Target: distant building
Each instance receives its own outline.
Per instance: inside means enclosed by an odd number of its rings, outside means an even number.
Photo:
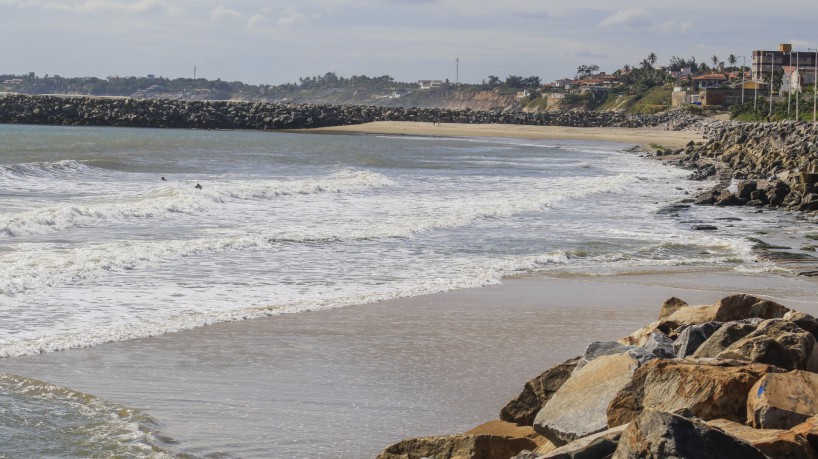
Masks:
[[[808,86],[815,84],[815,67],[808,68],[806,67],[782,66],[783,72],[782,82],[780,90],[781,94],[784,94],[792,92],[801,92]]]
[[[418,84],[420,87],[420,89],[428,89],[437,88],[441,86],[442,86],[443,82],[442,80],[420,80],[419,79]]]
[[[677,80],[685,78],[693,74],[692,67],[688,66],[675,71],[672,70],[668,72],[671,77]]]
[[[693,77],[693,81],[694,89],[702,89],[717,88],[723,86],[727,79],[726,75],[719,73],[712,73]]]
[[[526,98],[530,97],[531,93],[528,89],[525,90],[516,92],[516,100],[522,100]]]
[[[771,72],[776,73],[783,73],[783,66],[804,67],[814,68],[816,64],[816,56],[814,52],[798,51],[792,51],[792,44],[781,44],[778,51],[758,50],[752,52],[752,78],[756,80],[769,80]]]

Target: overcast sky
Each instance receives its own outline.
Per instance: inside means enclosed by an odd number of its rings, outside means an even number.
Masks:
[[[460,58],[459,81],[477,83],[491,75],[539,76],[546,82],[574,74],[580,64],[596,64],[609,73],[626,64],[637,64],[653,51],[663,66],[674,55],[709,62],[713,54],[724,60],[730,54],[750,56],[753,49],[775,49],[779,43],[791,43],[799,50],[818,47],[818,0],[779,0],[775,2],[751,0],[622,1],[606,0],[561,1],[539,0],[303,0],[293,1],[151,0],[0,0],[0,73],[106,77],[154,74],[170,78],[192,77],[194,65],[200,78],[275,84],[297,81],[299,77],[335,71],[339,76],[388,74],[400,81],[456,78],[455,58]]]

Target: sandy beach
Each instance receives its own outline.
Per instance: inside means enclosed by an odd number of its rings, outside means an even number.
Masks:
[[[759,294],[807,312],[818,313],[815,282],[805,279],[739,275],[732,272],[680,272],[617,276],[509,279],[497,286],[462,290],[325,311],[226,323],[163,336],[7,360],[3,370],[45,380],[145,411],[158,421],[161,434],[178,440],[174,449],[200,456],[236,457],[322,457],[371,458],[389,444],[405,437],[459,433],[497,417],[500,408],[520,391],[525,382],[551,366],[581,353],[588,342],[616,339],[655,319],[662,301],[674,295],[694,304],[707,304],[736,291]]]
[[[687,131],[669,131],[662,128],[587,128],[551,126],[439,123],[380,121],[356,125],[340,126],[293,131],[292,132],[350,134],[405,135],[456,137],[485,137],[526,139],[583,140],[629,143],[647,146],[654,144],[670,147],[681,147],[691,141],[702,141],[702,137],[695,133]]]

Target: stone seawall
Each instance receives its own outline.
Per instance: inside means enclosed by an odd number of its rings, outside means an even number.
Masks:
[[[715,121],[700,121],[695,126],[708,141],[702,144],[690,146],[674,153],[681,155],[679,164],[695,168],[698,178],[716,174],[715,162],[725,166],[736,183],[734,189],[728,190],[727,183],[723,183],[697,197],[695,203],[704,205],[733,206],[743,205],[755,207],[780,208],[809,212],[818,211],[818,127],[810,123],[800,122],[754,123]]]
[[[102,126],[216,129],[295,129],[358,124],[375,121],[408,121],[483,124],[511,124],[584,127],[642,127],[663,125],[669,122],[688,124],[678,113],[662,113],[654,115],[632,115],[608,112],[599,113],[589,112],[537,113],[443,109],[339,105],[281,104],[218,101],[188,101],[153,99],[108,98],[49,96],[9,95],[0,98],[0,123]]]
[[[664,302],[658,320],[617,341],[589,343],[583,355],[554,366],[528,382],[518,396],[500,410],[498,418],[461,434],[408,439],[388,446],[377,459],[610,459],[675,458],[683,459],[818,458],[818,340],[818,318],[761,298],[742,294],[726,297],[711,305],[692,306],[675,297]]]

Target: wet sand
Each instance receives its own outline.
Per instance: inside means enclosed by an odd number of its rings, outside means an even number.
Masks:
[[[407,437],[462,432],[497,416],[499,409],[522,389],[524,383],[550,366],[581,353],[588,342],[618,338],[655,319],[662,301],[675,295],[693,304],[711,303],[731,292],[749,292],[764,295],[806,312],[818,313],[818,283],[807,279],[695,271],[632,275],[505,280],[502,285],[456,291],[319,312],[293,314],[242,322],[225,323],[169,335],[3,361],[3,370],[74,388],[145,412],[157,419],[161,433],[179,441],[173,448],[200,456],[223,457],[370,458],[391,443]]]
[[[348,134],[409,135],[456,137],[488,137],[530,139],[575,140],[585,140],[639,144],[645,146],[656,144],[668,147],[681,147],[691,141],[703,141],[702,137],[696,133],[685,131],[669,131],[659,127],[653,128],[612,128],[600,127],[588,128],[549,126],[510,125],[504,124],[475,124],[408,122],[381,121],[355,125],[330,127],[291,131],[292,132]]]

